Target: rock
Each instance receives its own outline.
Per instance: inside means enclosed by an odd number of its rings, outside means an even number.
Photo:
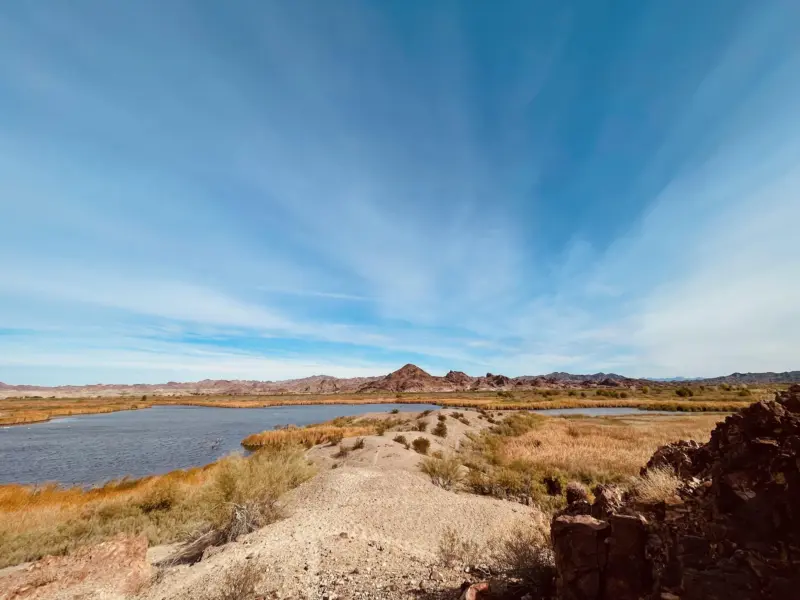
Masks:
[[[489,591],[489,586],[488,582],[481,582],[470,585],[467,581],[462,587],[463,591],[460,597],[460,600],[480,600],[485,597],[488,597]]]
[[[146,536],[130,537],[118,536],[112,540],[80,548],[67,556],[48,556],[37,561],[24,570],[15,571],[0,580],[0,598],[24,598],[28,600],[51,598],[78,598],[119,597],[137,593],[150,581],[151,567],[146,557],[148,544]]]
[[[551,529],[557,572],[558,595],[563,600],[632,600],[640,598],[654,600],[749,599],[782,600],[796,597],[800,584],[800,459],[800,386],[794,385],[787,391],[776,394],[775,401],[755,403],[717,425],[708,443],[680,442],[658,448],[643,470],[670,467],[682,480],[677,495],[654,505],[638,505],[623,499],[613,488],[597,486],[593,505],[576,494],[567,509],[553,519]]]

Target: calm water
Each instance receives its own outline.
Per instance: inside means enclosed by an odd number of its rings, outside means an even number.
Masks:
[[[207,464],[229,453],[242,450],[239,442],[248,435],[285,424],[306,425],[345,416],[374,412],[387,412],[395,408],[408,411],[437,410],[438,406],[418,404],[367,404],[363,405],[292,406],[248,409],[170,406],[156,407],[141,410],[63,418],[38,424],[0,428],[0,483],[37,483],[55,481],[65,484],[92,484],[129,475],[138,477]]]

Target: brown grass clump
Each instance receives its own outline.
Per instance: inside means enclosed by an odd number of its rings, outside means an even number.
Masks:
[[[448,429],[446,424],[442,421],[439,421],[432,431],[433,434],[439,437],[446,438],[448,433]]]
[[[88,490],[55,486],[33,487],[17,485],[0,486],[0,567],[37,559],[48,554],[61,555],[83,545],[96,543],[120,533],[146,536],[152,545],[201,537],[211,531],[222,531],[221,537],[234,537],[245,530],[260,526],[278,517],[275,502],[280,495],[311,476],[314,470],[298,450],[284,450],[275,452],[259,452],[249,457],[231,456],[204,467],[136,480],[124,479]]]
[[[426,456],[430,447],[430,440],[421,437],[415,439],[412,443],[413,449],[418,453]]]
[[[671,468],[656,468],[654,469],[649,469],[645,475],[636,479],[631,488],[631,493],[636,500],[646,503],[653,503],[663,501],[670,497],[674,496],[681,482],[680,479]]]

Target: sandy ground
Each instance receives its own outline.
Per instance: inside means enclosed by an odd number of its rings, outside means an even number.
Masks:
[[[440,563],[439,546],[443,534],[449,527],[480,544],[504,536],[521,527],[530,527],[543,517],[532,507],[469,494],[446,491],[433,485],[419,470],[420,455],[391,440],[402,433],[410,443],[416,436],[431,439],[431,450],[450,451],[463,441],[465,433],[489,426],[472,411],[462,411],[471,424],[467,426],[448,417],[448,437],[444,440],[425,432],[399,431],[364,438],[365,448],[353,451],[344,459],[333,458],[338,448],[314,447],[308,456],[321,467],[318,475],[283,498],[286,518],[223,547],[217,548],[196,565],[154,568],[153,583],[136,597],[142,600],[181,600],[213,598],[228,574],[254,561],[262,575],[256,591],[264,598],[331,600],[350,598],[392,599],[409,598],[428,600],[458,597],[459,584],[470,577],[460,568],[449,568]],[[174,547],[150,548],[147,558],[154,563],[168,555]],[[429,430],[435,425],[437,413],[452,414],[453,410],[444,410],[428,415]]]

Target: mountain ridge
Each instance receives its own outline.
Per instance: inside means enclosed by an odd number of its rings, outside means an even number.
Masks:
[[[708,378],[660,380],[644,378],[631,378],[613,373],[575,374],[560,372],[532,376],[526,375],[511,378],[504,375],[488,373],[483,376],[471,376],[461,371],[449,371],[445,376],[435,376],[412,364],[407,364],[399,369],[383,376],[345,378],[323,375],[277,381],[267,380],[205,379],[193,382],[169,382],[162,384],[103,384],[54,386],[12,385],[0,382],[0,393],[4,396],[28,396],[48,394],[89,396],[118,395],[212,395],[324,394],[386,392],[440,392],[510,390],[556,387],[630,387],[685,382],[709,384],[757,384],[800,383],[800,371],[749,373],[734,373],[725,376]]]

